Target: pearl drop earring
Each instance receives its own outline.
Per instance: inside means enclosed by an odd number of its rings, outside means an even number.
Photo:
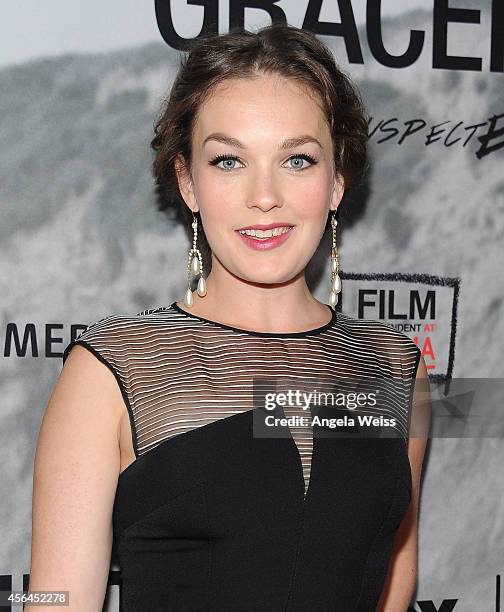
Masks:
[[[331,286],[329,296],[329,305],[334,308],[338,302],[339,294],[341,291],[341,280],[339,274],[339,254],[336,245],[336,232],[337,220],[334,212],[331,219],[332,233],[331,262]]]
[[[188,281],[187,289],[185,294],[184,303],[189,309],[193,304],[193,296],[191,288],[191,284],[192,278],[199,275],[200,277],[197,286],[197,292],[200,297],[204,297],[206,294],[206,283],[203,274],[203,265],[201,252],[197,247],[197,235],[198,225],[196,217],[193,212],[193,220],[192,224],[193,234],[193,243],[188,255],[187,277]]]

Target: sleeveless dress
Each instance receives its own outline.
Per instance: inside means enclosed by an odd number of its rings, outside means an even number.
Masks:
[[[109,315],[93,323],[64,349],[63,364],[74,344],[83,345],[112,371],[120,388],[129,417],[136,459],[119,474],[113,512],[114,551],[121,570],[120,608],[123,612],[248,611],[302,611],[371,612],[375,609],[387,575],[394,536],[410,502],[412,483],[407,443],[413,387],[421,351],[411,338],[381,321],[357,319],[331,308],[331,320],[319,328],[297,333],[254,332],[211,321],[184,310],[174,302],[169,306],[145,310],[135,315]],[[301,409],[288,403],[265,409],[264,389],[300,388],[315,381],[320,389],[355,378],[374,382],[394,379],[394,394],[379,403],[379,411],[396,420],[386,436],[352,435],[353,427],[341,427],[339,435],[323,424],[285,425],[287,417],[335,414],[335,407]],[[280,425],[265,427],[265,416],[279,416]],[[352,410],[338,410],[338,416],[351,414]]]

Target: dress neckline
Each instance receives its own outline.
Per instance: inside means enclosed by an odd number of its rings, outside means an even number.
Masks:
[[[194,314],[181,308],[175,300],[170,306],[171,309],[189,318],[201,321],[212,325],[219,328],[233,331],[254,336],[269,337],[297,338],[313,336],[321,333],[331,328],[337,322],[337,313],[335,309],[329,305],[325,305],[330,309],[331,315],[331,319],[323,325],[316,328],[304,331],[294,332],[264,332],[244,329],[211,320]]]

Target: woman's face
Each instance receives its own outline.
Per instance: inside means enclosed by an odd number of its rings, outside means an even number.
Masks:
[[[322,111],[312,97],[294,81],[277,76],[268,75],[250,79],[233,79],[220,84],[202,105],[193,130],[192,149],[192,176],[187,180],[179,178],[180,189],[186,203],[194,212],[199,210],[207,239],[213,254],[212,270],[219,264],[235,276],[248,282],[269,284],[286,282],[304,270],[322,238],[329,210],[336,210],[343,195],[344,186],[341,177],[334,174],[332,139]],[[271,224],[290,227],[289,231],[277,237],[243,236],[238,229]]]

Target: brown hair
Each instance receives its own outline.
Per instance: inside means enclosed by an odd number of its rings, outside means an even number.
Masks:
[[[189,170],[191,166],[191,139],[198,112],[206,98],[219,83],[232,78],[245,78],[267,73],[293,79],[313,92],[321,105],[332,134],[335,170],[345,178],[345,198],[349,189],[353,190],[362,183],[367,170],[368,118],[358,90],[347,75],[338,67],[330,50],[312,32],[292,26],[276,23],[256,31],[234,30],[222,35],[213,34],[197,38],[189,45],[189,54],[181,59],[179,69],[168,96],[164,100],[154,126],[155,135],[150,146],[155,152],[153,167],[159,210],[164,211],[173,220],[182,222],[189,235],[192,221],[192,213],[184,202],[179,191],[175,168],[175,158],[181,153]],[[210,249],[200,221],[198,235],[198,246],[202,251],[207,271],[211,266]],[[329,216],[326,231],[330,226]]]

